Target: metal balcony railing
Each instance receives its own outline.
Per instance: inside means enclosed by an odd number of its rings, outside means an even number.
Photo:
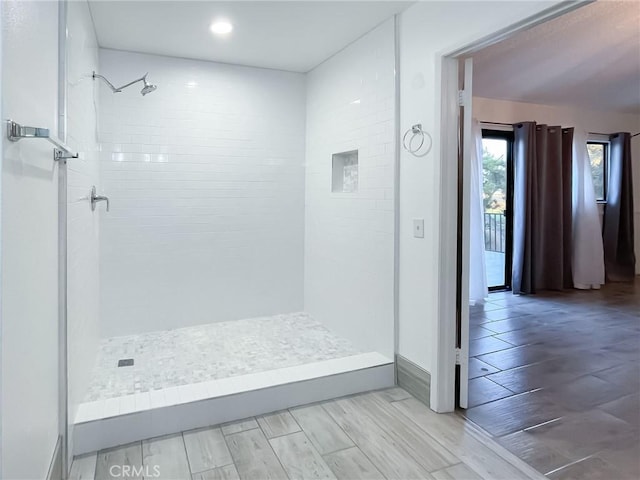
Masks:
[[[505,253],[506,239],[506,218],[503,213],[484,213],[484,228],[485,250],[494,252]]]

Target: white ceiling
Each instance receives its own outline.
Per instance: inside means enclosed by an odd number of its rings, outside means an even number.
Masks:
[[[391,16],[403,10],[413,2],[391,1],[286,1],[282,2],[260,1],[104,1],[89,0],[100,47],[108,48],[285,70],[299,72],[307,72]],[[233,32],[224,38],[213,36],[209,30],[210,23],[217,18],[227,18],[234,26]]]
[[[600,1],[588,5],[517,35],[474,54],[474,67],[473,92],[475,96],[542,104],[565,105],[590,109],[634,113],[640,113],[640,4],[636,1]]]

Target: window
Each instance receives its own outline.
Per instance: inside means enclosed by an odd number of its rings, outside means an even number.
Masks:
[[[590,164],[594,187],[597,202],[606,202],[607,189],[608,159],[608,150],[609,146],[608,142],[599,142],[591,141],[587,143],[587,148],[590,160]]]

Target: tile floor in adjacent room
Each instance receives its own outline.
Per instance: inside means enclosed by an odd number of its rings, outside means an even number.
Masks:
[[[631,283],[610,284],[598,291],[548,292],[526,296],[515,296],[509,292],[490,294],[488,304],[471,308],[469,409],[463,414],[497,439],[500,443],[541,472],[554,479],[640,479],[640,282]]]
[[[350,341],[335,334],[303,311],[271,316],[214,323],[176,329],[109,338],[102,341],[85,401],[90,402],[209,381],[347,357],[361,353]],[[134,366],[117,367],[119,359],[133,359]]]
[[[486,480],[544,479],[540,474],[456,414],[436,414],[402,389],[394,388],[291,409],[241,421],[142,441],[76,458],[72,467],[71,480],[100,480],[122,477],[123,467],[129,474],[142,471],[146,478],[185,480],[241,479],[246,480],[283,479],[418,479],[445,480],[449,479]]]

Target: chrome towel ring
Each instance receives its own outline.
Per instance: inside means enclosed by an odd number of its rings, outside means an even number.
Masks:
[[[402,142],[404,149],[414,156],[417,157],[424,157],[429,153],[432,147],[432,138],[430,134],[422,129],[422,124],[415,124],[403,134]],[[429,142],[422,153],[418,153],[423,147],[425,144],[425,136]],[[419,142],[417,146],[414,146],[414,140],[419,137]],[[412,134],[409,140],[407,145],[407,137]]]

